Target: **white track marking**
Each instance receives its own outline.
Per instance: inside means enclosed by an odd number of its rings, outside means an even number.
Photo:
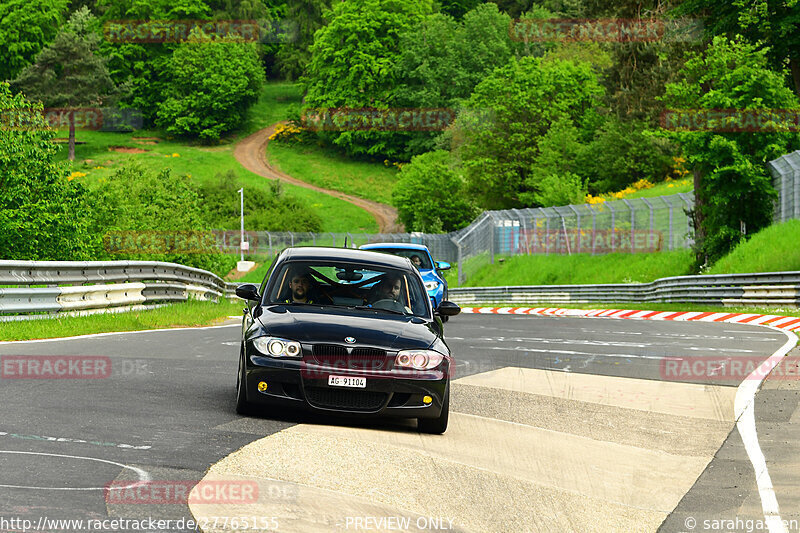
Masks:
[[[14,451],[6,451],[0,450],[0,454],[13,454],[43,456],[82,460],[99,462],[109,464],[133,471],[139,476],[139,481],[133,481],[128,485],[117,487],[116,486],[111,490],[117,490],[130,488],[151,480],[149,473],[139,468],[112,461],[90,457],[68,455],[38,452]],[[108,490],[108,487],[46,487],[0,484],[0,487],[9,488],[39,490],[78,491]]]
[[[9,344],[37,343],[63,341],[119,335],[135,334],[161,332],[167,332],[189,330],[202,330],[222,328],[233,327],[241,327],[241,324],[225,324],[227,325],[195,327],[165,328],[156,329],[116,332],[109,332],[67,337],[46,339],[25,340],[13,341],[0,341],[0,345]]]
[[[781,518],[777,499],[767,467],[765,457],[759,445],[756,428],[754,412],[754,398],[764,378],[798,342],[798,336],[773,328],[787,336],[787,342],[763,363],[739,385],[735,399],[735,412],[738,430],[744,443],[746,451],[754,469],[763,511],[770,533],[785,533],[786,529]]]

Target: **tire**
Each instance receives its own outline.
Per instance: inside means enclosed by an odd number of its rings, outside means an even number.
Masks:
[[[448,384],[445,393],[442,409],[440,416],[436,418],[418,418],[418,430],[420,433],[435,434],[441,434],[445,432],[448,426],[449,412],[449,382]]]
[[[239,376],[237,381],[236,394],[236,412],[241,415],[249,415],[253,413],[253,409],[252,404],[247,401],[246,394],[246,381],[243,360],[243,355],[239,361]]]

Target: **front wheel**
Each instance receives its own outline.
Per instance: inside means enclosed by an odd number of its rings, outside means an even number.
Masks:
[[[239,366],[239,375],[237,383],[236,396],[236,412],[241,415],[247,415],[252,414],[253,410],[252,405],[247,401],[246,388],[246,376],[243,361],[243,357],[240,357]]]
[[[435,434],[441,434],[445,432],[447,428],[449,416],[449,382],[445,392],[441,413],[439,417],[435,418],[418,418],[418,431],[422,433]]]

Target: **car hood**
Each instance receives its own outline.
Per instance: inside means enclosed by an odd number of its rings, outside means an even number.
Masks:
[[[344,309],[292,306],[275,306],[265,308],[263,314],[258,318],[266,334],[304,343],[318,343],[345,344],[345,337],[352,337],[356,339],[352,346],[366,346],[381,347],[389,350],[412,349],[422,349],[430,347],[437,338],[431,322],[413,318],[372,311],[363,311]]]

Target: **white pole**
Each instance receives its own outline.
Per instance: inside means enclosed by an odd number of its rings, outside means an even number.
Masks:
[[[240,226],[241,230],[240,237],[240,260],[244,261],[243,253],[244,251],[243,245],[244,241],[244,219],[243,196],[243,187],[237,191],[240,193]]]

